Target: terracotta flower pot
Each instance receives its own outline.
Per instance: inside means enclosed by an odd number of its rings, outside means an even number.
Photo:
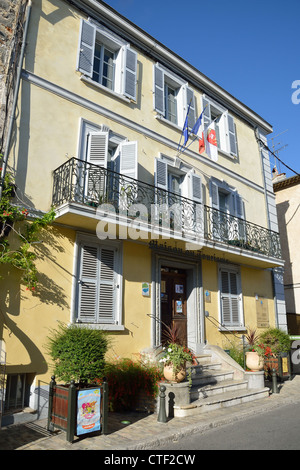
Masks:
[[[164,368],[164,375],[165,379],[171,382],[175,382],[177,383],[181,382],[185,379],[186,375],[186,370],[185,365],[175,374],[173,367],[173,365],[165,365]]]
[[[254,371],[258,371],[263,370],[264,366],[264,363],[263,358],[260,357],[257,352],[253,351],[248,351],[250,352],[246,352],[246,365],[250,370]]]

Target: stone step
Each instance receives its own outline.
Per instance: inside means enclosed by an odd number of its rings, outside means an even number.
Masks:
[[[248,380],[243,381],[229,380],[227,381],[223,381],[218,384],[213,386],[208,384],[203,386],[192,386],[190,390],[190,396],[191,402],[195,400],[203,399],[232,391],[240,390],[244,390],[248,388]]]
[[[233,380],[234,374],[235,373],[231,370],[223,370],[205,369],[201,374],[193,375],[192,373],[192,384],[193,386],[197,385],[201,386],[210,384],[211,385],[215,385],[226,380]]]
[[[215,396],[200,399],[195,401],[188,405],[174,406],[174,417],[180,417],[191,416],[197,414],[205,413],[211,411],[224,407],[228,407],[268,397],[270,392],[269,388],[264,388],[262,389],[258,389],[250,390],[252,389],[239,390],[228,392],[221,393]]]
[[[213,362],[203,362],[203,363],[191,366],[192,372],[192,376],[195,376],[203,373],[204,371],[209,370],[221,370],[222,366],[222,364],[217,362],[211,363]]]
[[[199,354],[195,356],[196,358],[197,363],[200,364],[204,362],[205,363],[210,362],[211,360],[211,354]]]

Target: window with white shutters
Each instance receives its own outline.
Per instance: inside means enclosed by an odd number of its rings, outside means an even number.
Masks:
[[[190,171],[177,169],[173,165],[162,158],[155,158],[155,173],[156,199],[156,205],[160,204],[162,209],[163,204],[169,209],[171,208],[167,206],[177,205],[179,210],[176,216],[177,221],[181,220],[183,231],[202,233],[204,226],[203,218],[202,189],[202,180],[200,175],[191,170]]]
[[[78,280],[77,284],[78,288],[77,296],[78,316],[78,320],[83,323],[100,324],[114,324],[118,322],[119,315],[118,292],[120,282],[118,278],[118,248],[82,240],[79,244],[78,269]]]
[[[212,238],[222,240],[220,241],[236,240],[234,241],[241,240],[246,241],[246,236],[245,215],[243,198],[236,189],[230,186],[225,182],[212,178],[210,182],[210,200],[212,209],[217,209],[211,212],[210,217],[210,227]]]
[[[242,304],[240,286],[240,276],[238,271],[233,269],[224,268],[220,268],[220,291],[221,313],[221,324],[229,328],[242,327],[243,325]]]
[[[123,137],[114,133],[104,125],[99,127],[91,123],[83,121],[81,129],[79,154],[81,160],[86,161],[89,165],[83,165],[78,161],[78,173],[79,175],[77,192],[79,201],[82,188],[84,189],[84,202],[96,206],[107,200],[117,201],[125,191],[128,195],[129,191],[126,191],[128,186],[132,188],[132,192],[137,193],[137,189],[136,184],[132,181],[138,179],[138,146],[136,141],[128,141]],[[120,178],[119,193],[118,195],[117,177],[116,173],[120,173],[125,178]],[[125,207],[127,207],[127,198],[122,198],[126,203]]]
[[[125,96],[130,99],[136,101],[137,64],[137,54],[130,46],[130,45],[103,26],[89,21],[81,20],[79,46],[77,62],[77,68],[83,75],[104,88]]]
[[[188,109],[188,125],[190,129],[194,126],[196,118],[196,105],[194,93],[187,83],[160,64],[154,64],[154,108],[159,116],[176,125],[182,128],[184,124]]]
[[[237,141],[236,128],[235,123],[233,117],[229,114],[227,109],[220,105],[210,98],[203,94],[202,101],[202,108],[204,111],[204,130],[208,129],[210,123],[214,121],[215,125],[217,143],[220,150],[224,152],[233,157],[237,157],[238,153]]]

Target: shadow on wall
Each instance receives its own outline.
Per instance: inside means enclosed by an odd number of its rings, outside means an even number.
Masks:
[[[21,289],[20,274],[16,269],[9,266],[2,266],[7,268],[2,271],[0,309],[0,323],[3,323],[3,328],[7,330],[9,337],[15,337],[20,342],[27,352],[30,359],[26,364],[22,363],[22,357],[19,364],[9,365],[9,359],[6,368],[6,374],[18,372],[18,373],[33,372],[40,374],[46,373],[48,369],[45,357],[39,348],[35,343],[35,339],[24,332],[19,324],[18,317],[22,316],[23,325],[26,314],[28,317],[28,323],[30,323],[30,311],[36,315],[37,310],[43,315],[43,306],[52,305],[58,307],[55,311],[56,319],[60,319],[59,311],[70,310],[69,299],[63,287],[54,279],[44,272],[39,271],[39,267],[43,267],[44,271],[51,265],[52,271],[55,266],[60,282],[63,276],[67,281],[67,285],[71,285],[72,281],[72,273],[67,270],[63,265],[59,263],[59,254],[65,252],[65,248],[62,247],[61,239],[66,240],[66,236],[62,235],[55,227],[50,227],[41,233],[41,237],[44,241],[36,246],[38,277],[38,287],[35,291],[28,293],[23,289]],[[45,319],[41,317],[41,335],[45,335],[45,344],[48,332]],[[28,306],[26,309],[26,302]]]

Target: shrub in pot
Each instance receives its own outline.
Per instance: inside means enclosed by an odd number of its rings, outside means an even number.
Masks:
[[[290,338],[288,334],[282,330],[277,328],[269,328],[262,333],[259,338],[261,343],[266,347],[270,348],[273,356],[277,357],[281,353],[285,353],[290,351],[291,346],[291,342]]]
[[[72,442],[75,433],[77,408],[76,401],[78,396],[87,393],[90,389],[94,399],[95,391],[100,399],[100,393],[96,392],[94,388],[98,389],[96,383],[96,379],[104,375],[105,357],[108,347],[108,338],[106,333],[102,331],[74,325],[68,326],[60,324],[58,330],[53,330],[51,335],[48,339],[48,351],[53,361],[53,367],[54,375],[51,380],[49,393],[48,430],[53,430],[55,426],[66,431],[68,441]],[[107,398],[104,405],[104,398],[99,402],[97,412],[95,405],[97,402],[96,396],[92,403],[84,403],[83,406],[93,406],[93,413],[85,416],[91,418],[96,417],[97,422],[93,423],[87,428],[81,425],[81,416],[79,411],[77,417],[77,426],[79,417],[80,424],[76,432],[82,433],[84,429],[89,429],[100,430],[100,415],[102,407],[102,416],[103,432],[106,433],[107,429]],[[57,385],[55,381],[55,377],[65,382],[64,384]]]
[[[81,384],[90,382],[94,383],[97,378],[103,375],[105,363],[105,355],[107,351],[109,343],[107,333],[101,330],[73,325],[69,326],[60,324],[58,330],[52,330],[52,334],[48,339],[48,351],[53,361],[53,370],[55,377],[64,382],[69,384],[73,379],[76,383]]]

